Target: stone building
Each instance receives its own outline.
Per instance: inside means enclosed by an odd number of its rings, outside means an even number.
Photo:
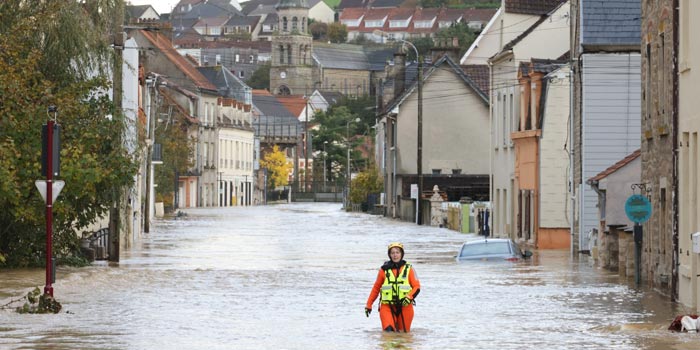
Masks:
[[[276,7],[278,16],[278,33],[272,36],[272,56],[270,74],[270,91],[274,94],[286,95],[297,94],[309,94],[313,91],[313,87],[310,83],[313,72],[312,51],[312,37],[309,33],[307,24],[309,8],[306,0],[281,0]]]
[[[642,183],[646,185],[652,204],[652,213],[650,218],[644,225],[642,260],[643,279],[651,286],[667,290],[675,290],[677,276],[673,277],[676,260],[674,242],[678,241],[675,211],[677,198],[677,182],[674,175],[674,164],[677,158],[674,145],[677,138],[674,121],[677,117],[677,73],[674,57],[674,26],[675,16],[673,0],[650,1],[644,0],[642,6],[641,44],[642,84],[642,144]]]

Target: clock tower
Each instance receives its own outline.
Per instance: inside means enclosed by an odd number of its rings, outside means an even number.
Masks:
[[[313,86],[311,85],[313,72],[312,51],[312,38],[308,30],[308,17],[309,9],[307,0],[281,0],[276,6],[278,17],[278,27],[276,33],[272,36],[270,80],[270,89],[272,94],[281,95],[306,95],[311,94]]]

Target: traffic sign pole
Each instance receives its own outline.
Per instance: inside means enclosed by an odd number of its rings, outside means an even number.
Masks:
[[[635,252],[635,282],[638,286],[641,282],[641,254],[643,238],[643,228],[641,224],[647,221],[650,217],[652,212],[652,208],[650,200],[646,196],[638,194],[633,194],[625,201],[625,213],[630,220],[634,222],[633,233]]]
[[[53,297],[52,276],[53,263],[52,248],[52,211],[53,197],[52,193],[53,181],[53,137],[54,121],[50,119],[47,124],[47,146],[46,152],[47,156],[46,167],[47,171],[46,175],[47,179],[46,192],[46,284],[43,293]]]

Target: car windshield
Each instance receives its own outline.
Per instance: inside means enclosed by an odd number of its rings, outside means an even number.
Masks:
[[[481,255],[488,255],[509,254],[511,253],[507,242],[485,242],[477,244],[470,244],[464,245],[460,254],[461,257]]]

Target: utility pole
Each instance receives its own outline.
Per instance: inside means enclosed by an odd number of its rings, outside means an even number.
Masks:
[[[123,1],[116,1],[116,10],[114,26],[114,54],[113,77],[113,100],[115,107],[119,114],[122,110],[123,86],[123,53],[125,42],[125,34],[123,29],[125,9]],[[108,239],[110,243],[108,253],[109,261],[113,261],[118,262],[120,253],[121,210],[123,207],[122,189],[119,189],[112,205],[110,209],[109,230]]]
[[[416,209],[417,221],[417,225],[422,225],[422,213],[420,207],[421,198],[423,190],[422,154],[422,148],[423,128],[422,124],[423,100],[422,92],[423,84],[423,78],[422,59],[419,55],[416,48],[416,52],[418,63],[418,73],[417,77],[418,81],[417,122],[417,164],[418,184],[417,211]]]
[[[308,167],[309,159],[309,151],[310,141],[308,123],[308,97],[304,95],[305,105],[305,143],[304,147],[305,157],[305,163],[304,186],[304,192],[308,191],[309,175],[309,165]]]

